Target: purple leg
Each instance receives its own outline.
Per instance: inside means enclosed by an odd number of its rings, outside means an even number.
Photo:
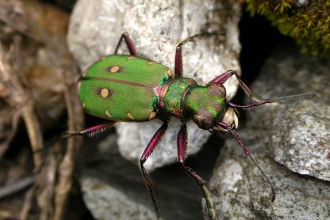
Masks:
[[[200,33],[187,38],[187,39],[178,44],[176,48],[175,59],[175,78],[179,78],[183,76],[183,72],[182,57],[182,46],[187,43],[191,41],[194,41],[194,38],[199,37],[205,36],[218,35],[222,35],[218,33]]]
[[[245,94],[249,95],[251,98],[258,102],[264,101],[264,99],[254,94],[253,93],[251,89],[243,82],[237,72],[230,70],[226,72],[217,77],[210,82],[212,82],[221,84],[225,83],[228,78],[229,78],[233,75],[235,75],[242,89],[244,90]]]
[[[176,48],[175,59],[175,78],[181,78],[183,75],[182,55],[182,46],[187,43],[191,41],[195,41],[193,40],[196,36],[197,37],[205,35],[210,35],[208,34],[197,34],[195,35],[190,37],[178,44]]]
[[[154,188],[151,180],[143,165],[154,150],[157,145],[165,133],[167,129],[168,125],[168,122],[164,122],[162,126],[159,128],[150,141],[147,146],[145,150],[140,159],[140,165],[144,180],[145,180],[146,185],[148,192],[149,192],[154,205],[157,217],[158,220],[160,217],[159,213],[159,209],[156,198],[154,192]]]
[[[182,168],[194,179],[197,184],[201,189],[204,197],[206,201],[207,209],[208,214],[210,219],[213,219],[215,216],[215,212],[212,201],[211,200],[209,196],[209,193],[205,185],[206,181],[204,180],[189,168],[184,165],[184,162],[187,157],[187,128],[186,124],[182,124],[180,130],[178,134],[177,141],[178,159],[177,159]]]
[[[111,128],[114,123],[116,123],[116,121],[107,121],[106,123],[100,124],[83,130],[78,132],[71,132],[67,131],[65,137],[64,135],[65,139],[67,137],[79,135],[85,135],[89,137],[94,137],[100,134],[105,132],[110,128]]]
[[[231,129],[226,123],[222,122],[218,122],[218,124],[217,125],[225,129],[230,132],[244,151],[247,156],[248,154],[248,156],[261,173],[262,175],[269,185],[271,189],[272,193],[272,201],[276,200],[275,199],[275,191],[274,187],[269,179],[265,173],[258,164],[256,160],[255,160],[247,149],[244,145],[243,143],[234,130]]]
[[[183,76],[183,72],[182,57],[182,45],[183,45],[188,42],[192,40],[193,39],[189,38],[184,41],[178,44],[176,48],[175,57],[175,78],[181,78]]]
[[[135,56],[136,56],[136,51],[133,43],[128,33],[126,32],[124,32],[121,36],[118,43],[116,48],[114,54],[117,54],[119,48],[124,37],[125,41],[125,42],[130,53],[130,55]]]

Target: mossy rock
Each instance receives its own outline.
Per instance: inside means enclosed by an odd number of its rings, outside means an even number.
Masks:
[[[269,20],[273,26],[277,27],[281,34],[292,37],[301,47],[303,52],[310,52],[311,54],[325,57],[329,55],[330,49],[330,32],[329,28],[330,16],[330,0],[310,1],[276,0],[246,0],[247,4],[247,10],[252,14],[250,15],[260,14],[264,16]]]

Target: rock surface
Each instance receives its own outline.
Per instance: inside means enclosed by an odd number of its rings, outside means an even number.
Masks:
[[[330,196],[329,177],[330,160],[326,158],[330,150],[328,144],[330,140],[329,131],[329,97],[327,93],[329,86],[329,74],[330,62],[307,55],[300,54],[299,49],[291,45],[282,45],[273,52],[265,64],[260,76],[255,82],[251,89],[257,94],[261,94],[263,98],[272,98],[294,94],[314,92],[318,95],[310,99],[286,102],[276,105],[260,106],[246,112],[247,122],[236,132],[270,179],[276,190],[276,200],[271,202],[271,191],[269,186],[265,181],[260,173],[236,143],[235,139],[227,141],[221,152],[212,178],[209,186],[217,214],[217,219],[329,219]]]

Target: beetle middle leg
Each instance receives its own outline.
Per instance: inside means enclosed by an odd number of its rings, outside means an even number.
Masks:
[[[198,175],[190,168],[185,166],[184,162],[187,157],[187,128],[186,124],[183,123],[180,130],[178,134],[177,141],[178,159],[177,157],[178,162],[184,170],[185,171],[192,177],[200,188],[201,188],[204,199],[205,197],[208,215],[210,219],[214,219],[215,215],[215,212],[212,201],[209,196],[209,193],[205,185],[206,181],[204,180]]]
[[[154,187],[150,178],[146,170],[145,169],[144,164],[153,151],[165,133],[168,127],[168,121],[165,121],[161,127],[159,128],[150,141],[147,146],[142,155],[140,159],[140,165],[144,180],[145,180],[146,186],[149,193],[153,202],[156,213],[158,219],[160,218],[159,209],[156,198],[154,192]]]

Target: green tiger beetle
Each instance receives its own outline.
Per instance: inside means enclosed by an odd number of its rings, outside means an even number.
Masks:
[[[269,179],[256,162],[235,132],[238,126],[238,118],[236,114],[237,109],[247,109],[268,103],[304,98],[314,97],[313,93],[302,94],[272,99],[262,99],[254,94],[241,79],[237,72],[230,70],[213,79],[205,86],[198,85],[195,80],[183,77],[182,52],[182,46],[198,37],[206,34],[199,34],[188,38],[177,45],[175,55],[175,63],[174,76],[168,67],[154,61],[138,57],[133,42],[127,33],[122,33],[113,55],[106,56],[93,64],[80,75],[77,85],[77,90],[80,101],[84,110],[89,114],[108,120],[106,123],[94,126],[78,132],[68,133],[67,137],[75,135],[83,135],[91,137],[104,132],[116,122],[144,122],[158,118],[163,122],[162,126],[158,129],[145,149],[140,159],[140,166],[147,189],[151,197],[158,219],[160,218],[159,209],[156,199],[152,182],[144,167],[145,162],[154,150],[167,130],[171,115],[180,119],[182,124],[177,137],[177,161],[184,170],[190,175],[200,188],[206,203],[208,216],[212,220],[215,216],[215,211],[207,189],[205,185],[206,181],[184,164],[187,157],[187,128],[186,124],[190,119],[200,128],[206,130],[213,130],[220,134],[231,134],[256,166],[270,186],[272,191],[272,199],[275,200],[275,190]],[[239,105],[229,102],[226,98],[226,90],[223,85],[230,76],[235,76],[244,92],[257,102],[245,105]],[[117,51],[124,39],[131,55],[118,55]]]

